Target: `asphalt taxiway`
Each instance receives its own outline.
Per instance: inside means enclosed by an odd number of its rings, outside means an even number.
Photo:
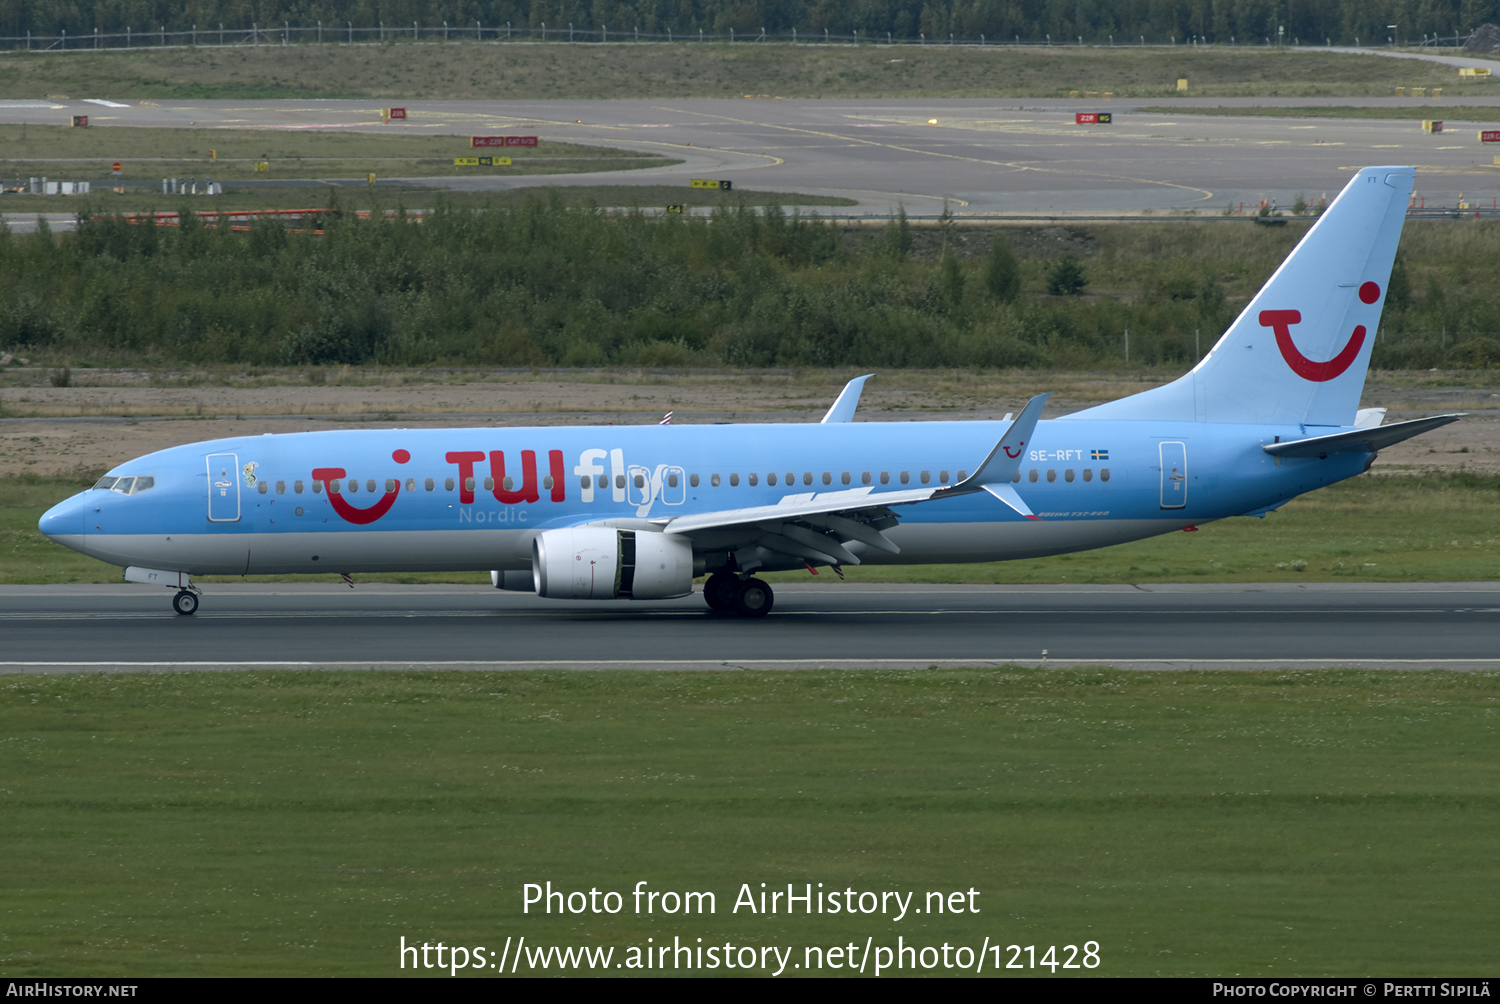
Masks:
[[[1359,167],[1380,163],[1418,166],[1417,198],[1431,206],[1488,205],[1500,195],[1500,174],[1478,130],[1500,127],[1500,98],[1465,98],[1464,104],[1494,109],[1494,122],[1453,123],[1440,135],[1422,133],[1419,119],[1441,118],[1454,102],[1413,103],[1411,99],[1206,99],[1085,101],[1061,99],[751,100],[409,101],[406,121],[381,124],[379,101],[167,101],[158,106],[99,107],[82,101],[0,100],[0,123],[65,124],[73,114],[89,114],[95,125],[300,131],[359,130],[395,135],[453,136],[453,155],[465,155],[472,135],[534,134],[548,140],[604,145],[671,156],[680,165],[614,172],[507,177],[466,169],[456,177],[401,180],[398,166],[380,176],[385,183],[497,190],[544,185],[678,185],[696,178],[728,179],[738,187],[848,197],[858,202],[851,215],[937,214],[946,203],[955,213],[986,217],[1194,212],[1210,216],[1269,200],[1286,208],[1297,198],[1332,198]],[[1406,108],[1411,119],[1386,120],[1227,117],[1184,114],[1194,106],[1347,104]],[[1111,125],[1077,125],[1076,111],[1110,111]],[[53,228],[69,226],[64,197],[59,196]],[[205,174],[205,164],[185,161],[181,174]],[[34,213],[16,215],[15,227],[34,225]],[[1168,114],[1140,110],[1153,105],[1181,109]]]
[[[1240,669],[1358,667],[1388,669],[1500,670],[1500,583],[1120,586],[778,585],[775,610],[762,620],[710,615],[699,595],[663,602],[568,603],[480,587],[238,583],[210,584],[196,616],[173,615],[168,591],[144,586],[0,586],[0,673],[285,669],[513,669],[530,668],[773,669],[1105,664],[1138,669]]]

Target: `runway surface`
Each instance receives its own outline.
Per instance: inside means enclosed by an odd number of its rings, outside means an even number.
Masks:
[[[419,179],[409,182],[467,189],[498,189],[555,184],[686,184],[692,178],[727,178],[739,187],[844,196],[858,201],[851,213],[884,215],[903,205],[910,214],[937,214],[946,200],[957,213],[983,216],[1129,214],[1190,209],[1209,216],[1244,203],[1253,210],[1263,197],[1288,207],[1300,193],[1309,199],[1335,196],[1356,168],[1373,164],[1418,165],[1417,195],[1431,205],[1488,204],[1500,194],[1492,147],[1479,143],[1478,130],[1500,126],[1500,99],[1466,98],[1464,104],[1494,107],[1494,123],[1452,123],[1444,134],[1424,135],[1417,119],[1438,118],[1455,103],[1403,99],[1159,99],[1103,102],[1059,99],[827,100],[410,101],[407,121],[381,125],[377,101],[165,101],[161,107],[101,107],[81,101],[0,101],[0,123],[67,123],[69,115],[89,113],[96,126],[223,127],[256,130],[362,130],[385,133],[455,136],[454,155],[464,155],[470,135],[522,134],[664,154],[684,161],[679,166],[577,175]],[[1397,121],[1214,117],[1140,112],[1146,104],[1173,106],[1324,104],[1388,106],[1410,109],[1411,119]],[[1113,112],[1111,126],[1076,126],[1073,115],[1084,110]],[[69,226],[63,196],[53,228]],[[16,227],[34,226],[34,214],[16,214]],[[201,162],[184,163],[182,174],[204,174]]]
[[[968,665],[1085,663],[1149,669],[1247,669],[1344,667],[1500,670],[1500,583],[1386,584],[1083,586],[779,585],[774,613],[760,621],[708,614],[700,595],[665,602],[568,603],[468,586],[329,585],[300,583],[209,585],[198,614],[184,618],[171,613],[167,590],[138,586],[0,586],[0,673],[273,668],[499,669],[538,667],[693,669],[903,668]]]

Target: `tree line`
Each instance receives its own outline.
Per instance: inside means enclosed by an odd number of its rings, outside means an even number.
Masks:
[[[1399,41],[1466,33],[1483,23],[1500,21],[1500,0],[1305,0],[1294,5],[1277,0],[1121,0],[1081,3],[1070,0],[871,0],[856,5],[827,0],[341,0],[194,0],[189,4],[151,0],[0,0],[0,34],[9,36],[107,33],[168,31],[259,26],[379,26],[498,26],[602,29],[676,35],[747,33],[859,34],[872,39],[947,40],[950,35],[971,40],[1073,43],[1081,36],[1086,42],[1227,43],[1380,44],[1393,34]]]
[[[323,236],[289,232],[273,220],[242,232],[208,227],[187,212],[179,229],[138,226],[114,216],[83,217],[74,233],[0,234],[0,348],[72,365],[230,364],[259,366],[388,365],[1031,367],[1079,369],[1192,365],[1215,341],[1239,309],[1224,293],[1228,278],[1256,288],[1290,246],[1277,246],[1250,261],[1211,260],[1181,253],[1182,229],[1157,240],[1154,258],[1017,257],[1002,227],[981,253],[963,253],[951,223],[920,234],[900,215],[882,227],[848,228],[794,211],[723,204],[708,218],[661,217],[565,204],[556,191],[515,208],[440,208],[425,216],[326,216]],[[1414,291],[1404,261],[1392,283],[1386,323],[1376,345],[1376,365],[1419,367],[1500,364],[1500,300],[1486,283],[1473,295],[1432,284]],[[1222,231],[1201,238],[1222,245]]]

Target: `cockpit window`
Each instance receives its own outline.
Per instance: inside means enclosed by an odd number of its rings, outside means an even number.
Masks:
[[[149,476],[135,477],[116,477],[109,476],[101,478],[93,487],[96,489],[109,490],[128,495],[136,494],[149,490],[154,487],[155,479]]]

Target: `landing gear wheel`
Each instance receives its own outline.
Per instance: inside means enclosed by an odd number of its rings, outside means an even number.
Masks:
[[[749,578],[739,583],[735,593],[733,610],[736,614],[746,617],[763,617],[771,611],[774,601],[774,595],[770,586],[763,581],[755,578]]]
[[[735,594],[740,582],[733,574],[715,573],[709,577],[704,586],[703,593],[705,601],[711,609],[721,612],[731,612],[734,606]]]
[[[184,590],[177,593],[174,597],[172,603],[174,610],[180,615],[191,615],[195,613],[199,603],[198,597],[190,591]]]

